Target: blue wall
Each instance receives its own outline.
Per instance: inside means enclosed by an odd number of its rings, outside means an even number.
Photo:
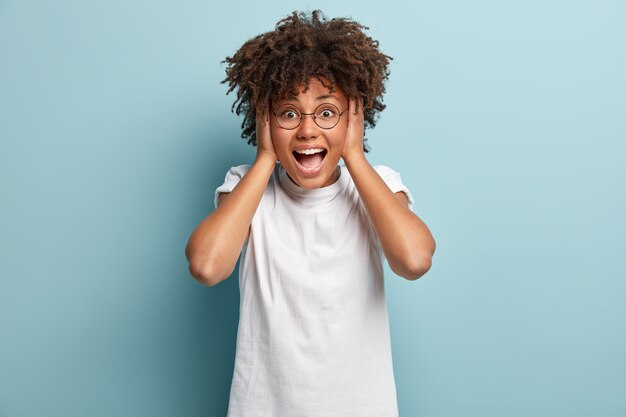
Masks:
[[[370,162],[387,164],[400,172],[416,199],[415,212],[427,223],[438,243],[433,267],[425,277],[411,283],[388,272],[386,280],[400,412],[402,417],[626,416],[625,252],[626,174],[626,4],[619,1],[528,1],[364,2],[360,0],[300,2],[274,0],[241,2],[110,0],[97,2],[2,0],[0,8],[0,416],[225,416],[232,371],[239,303],[236,277],[209,289],[189,277],[183,249],[192,230],[212,209],[213,192],[230,166],[251,162],[255,151],[239,138],[240,119],[229,112],[233,97],[225,95],[223,59],[250,37],[273,28],[274,23],[294,9],[322,8],[328,16],[350,16],[368,26],[384,52],[393,57],[385,109],[375,130],[369,132]]]

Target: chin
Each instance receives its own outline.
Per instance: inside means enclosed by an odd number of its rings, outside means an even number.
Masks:
[[[335,174],[338,164],[334,164],[332,169],[324,169],[315,175],[302,175],[297,166],[284,167],[292,181],[302,188],[307,189],[315,189],[324,187],[330,185],[336,181]]]

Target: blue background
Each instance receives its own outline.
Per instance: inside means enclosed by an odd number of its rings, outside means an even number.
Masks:
[[[184,250],[188,237],[199,222],[213,210],[213,193],[230,166],[252,162],[255,150],[239,138],[241,120],[229,112],[234,96],[225,96],[223,59],[249,38],[266,31],[292,10],[320,8],[330,17],[349,16],[370,27],[368,34],[380,41],[381,50],[393,57],[385,109],[375,130],[368,132],[371,162],[385,164],[399,171],[415,197],[415,210],[435,235],[437,248],[430,273],[413,283],[387,272],[386,283],[400,415],[404,417],[626,416],[625,252],[626,104],[626,3],[619,1],[446,1],[440,2],[286,1],[240,2],[113,0],[96,2],[0,0],[0,416],[225,416],[231,380],[239,304],[236,276],[214,287],[205,287],[188,275]]]

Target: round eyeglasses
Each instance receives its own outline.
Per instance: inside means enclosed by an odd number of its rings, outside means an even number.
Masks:
[[[294,105],[288,104],[280,106],[275,112],[272,110],[278,124],[282,128],[288,130],[296,129],[301,123],[304,117],[308,115],[312,115],[316,125],[323,129],[331,129],[337,125],[341,116],[346,110],[340,112],[338,108],[334,105],[329,103],[323,103],[317,107],[313,113],[303,113],[296,107]]]

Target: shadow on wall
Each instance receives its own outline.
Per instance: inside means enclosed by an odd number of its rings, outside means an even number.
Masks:
[[[233,374],[235,354],[237,329],[239,316],[239,293],[238,276],[239,266],[237,266],[231,277],[213,287],[205,287],[201,298],[202,304],[198,309],[202,314],[197,317],[198,322],[196,327],[205,329],[205,333],[194,342],[207,349],[199,360],[203,368],[200,378],[205,381],[204,388],[206,395],[203,402],[207,404],[206,415],[225,416],[227,411],[231,383]]]
[[[188,310],[186,316],[191,316],[193,322],[188,324],[190,328],[203,330],[195,334],[187,343],[195,345],[194,354],[186,360],[200,368],[194,370],[195,377],[187,382],[193,386],[194,398],[189,399],[196,405],[191,407],[195,411],[201,411],[205,415],[226,416],[234,365],[237,329],[239,317],[240,294],[238,281],[239,261],[233,273],[227,280],[212,287],[205,286],[199,283],[186,271],[187,279],[195,282],[190,289],[194,294],[186,305]],[[240,130],[225,129],[213,130],[209,127],[208,132],[205,125],[202,131],[192,133],[192,143],[188,148],[189,156],[190,186],[195,188],[191,193],[195,197],[189,203],[193,212],[197,220],[189,231],[187,239],[200,221],[214,210],[213,198],[215,189],[223,183],[226,173],[230,167],[253,162],[256,149],[240,138]],[[220,121],[211,121],[208,126],[220,126]]]

